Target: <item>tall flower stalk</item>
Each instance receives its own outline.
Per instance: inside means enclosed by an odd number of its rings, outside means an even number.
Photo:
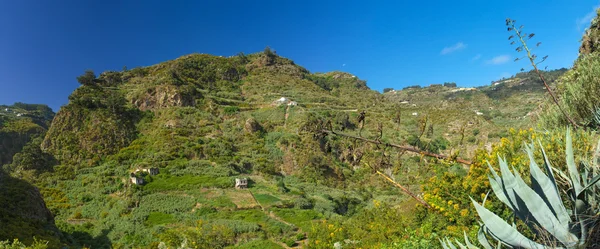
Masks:
[[[517,52],[521,52],[525,51],[526,55],[522,57],[514,59],[517,61],[523,59],[528,58],[531,64],[539,78],[543,82],[544,86],[550,95],[553,101],[561,112],[572,126],[575,128],[580,127],[573,120],[564,110],[559,103],[556,96],[539,70],[538,65],[546,60],[549,56],[545,56],[540,60],[538,60],[537,54],[533,54],[531,49],[527,45],[526,40],[529,40],[535,36],[534,32],[529,34],[523,32],[523,24],[517,29],[515,22],[517,21],[507,18],[506,21],[507,30],[516,34],[511,36],[507,39],[511,40],[511,45],[517,43],[512,39],[517,39],[521,45],[518,45],[516,49]],[[542,44],[539,42],[535,45],[538,47]],[[522,68],[521,71],[525,71]]]

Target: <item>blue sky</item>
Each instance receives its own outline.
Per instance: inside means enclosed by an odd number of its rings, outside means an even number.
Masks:
[[[570,67],[577,56],[580,37],[594,15],[593,10],[600,2],[596,0],[556,1],[354,1],[201,1],[116,1],[35,1],[21,0],[17,1],[0,1],[0,104],[11,104],[16,101],[48,104],[56,111],[68,101],[67,97],[78,85],[75,78],[89,68],[97,72],[151,65],[192,53],[204,53],[227,56],[240,52],[251,53],[261,51],[268,46],[312,72],[323,72],[337,70],[350,72],[365,80],[371,89],[380,90],[386,87],[399,88],[416,84],[423,85],[453,81],[463,86],[487,85],[493,80],[516,73],[527,64],[511,62],[517,54],[509,43],[504,21],[508,16],[525,25],[526,31],[536,33],[535,41],[543,42],[537,54],[550,56],[546,64],[550,68]]]

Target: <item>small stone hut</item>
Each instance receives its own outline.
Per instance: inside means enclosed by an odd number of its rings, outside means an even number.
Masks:
[[[248,182],[247,178],[236,178],[235,181],[235,188],[238,189],[246,189],[248,186]]]

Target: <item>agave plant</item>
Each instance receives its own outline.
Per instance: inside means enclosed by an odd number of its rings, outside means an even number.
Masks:
[[[513,215],[524,223],[539,237],[544,237],[543,241],[534,241],[519,232],[514,224],[509,224],[504,220],[472,199],[473,204],[483,223],[478,235],[478,240],[485,249],[493,249],[485,234],[498,241],[497,246],[504,245],[511,248],[581,248],[585,246],[591,226],[595,225],[598,202],[600,198],[600,187],[598,183],[600,176],[597,171],[596,158],[593,159],[594,168],[584,164],[582,172],[578,171],[574,158],[570,131],[566,133],[566,164],[568,175],[552,167],[542,146],[545,174],[535,162],[533,155],[533,144],[526,145],[526,150],[530,160],[530,174],[531,186],[527,185],[517,171],[511,172],[505,160],[499,157],[499,163],[501,176],[488,164],[492,173],[489,177],[490,184],[495,195],[513,211]],[[568,197],[566,204],[562,200],[554,172],[567,184],[569,189],[565,192]],[[460,248],[476,248],[465,235],[465,246],[456,240],[456,242]],[[456,247],[449,239],[440,242],[445,249],[455,249]],[[597,156],[599,151],[595,151]]]

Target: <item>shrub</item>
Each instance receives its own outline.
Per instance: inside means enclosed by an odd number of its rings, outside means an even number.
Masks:
[[[467,231],[471,239],[476,236],[477,221],[474,215],[475,211],[470,201],[470,197],[480,203],[489,189],[490,185],[488,178],[489,171],[488,162],[498,170],[498,154],[505,158],[509,166],[514,168],[519,174],[523,175],[529,173],[528,164],[527,156],[522,154],[523,144],[533,139],[540,140],[548,156],[550,162],[554,165],[563,165],[559,163],[565,159],[563,136],[564,132],[559,130],[544,132],[539,132],[532,129],[526,130],[520,130],[510,129],[507,137],[501,139],[499,143],[493,145],[490,153],[483,149],[476,152],[466,176],[452,169],[451,164],[443,162],[433,167],[436,174],[423,184],[423,199],[435,208],[434,212],[419,208],[416,216],[422,216],[420,220],[437,219],[428,228],[430,232],[438,231],[440,235],[456,237],[462,236],[463,230]],[[583,131],[573,132],[574,150],[578,156],[577,161],[590,155],[592,146],[590,142],[591,134]],[[511,212],[495,198],[490,198],[486,204],[487,209],[493,210],[503,218],[510,216]],[[543,159],[540,151],[533,154],[541,165]]]
[[[13,240],[11,244],[10,240],[0,241],[0,248],[5,249],[44,249],[48,248],[48,241],[40,240],[34,238],[34,242],[30,245],[32,246],[27,246],[23,243],[17,239]]]
[[[301,209],[310,209],[313,207],[313,203],[309,200],[305,198],[300,197],[300,198],[295,199],[294,204],[295,207]]]
[[[285,238],[283,242],[289,247],[292,247],[296,245],[296,241],[292,238]]]
[[[593,53],[580,58],[571,70],[566,73],[559,79],[558,90],[560,96],[561,104],[567,113],[578,123],[584,126],[592,127],[596,129],[600,128],[600,119],[596,119],[600,104],[600,54]],[[540,118],[546,127],[561,126],[566,126],[568,122],[556,106],[549,103],[547,110]]]
[[[224,113],[227,114],[234,114],[239,112],[240,110],[240,108],[236,106],[228,106],[224,108]]]

